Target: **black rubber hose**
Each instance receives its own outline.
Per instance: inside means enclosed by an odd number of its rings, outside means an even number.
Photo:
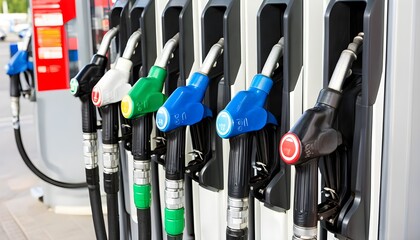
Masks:
[[[109,240],[117,240],[120,238],[119,217],[118,193],[119,189],[119,178],[118,171],[114,173],[104,173],[104,187],[106,194],[107,201],[108,217],[107,215],[108,220]]]
[[[167,240],[183,240],[183,238],[182,233],[181,235],[171,236],[172,235],[167,235]]]
[[[86,175],[88,186],[89,192],[89,196],[91,208],[94,227],[96,238],[98,240],[107,240],[105,225],[103,215],[102,204],[100,192],[99,175],[99,171],[98,167],[91,169],[86,169]]]
[[[38,177],[42,180],[50,184],[58,187],[70,189],[84,188],[88,187],[86,183],[70,183],[58,181],[51,178],[46,175],[39,170],[32,162],[28,156],[23,145],[22,139],[21,136],[20,128],[15,128],[14,131],[15,138],[18,149],[19,152],[26,166]]]
[[[150,240],[151,238],[151,222],[150,220],[151,212],[150,208],[145,208],[147,209],[137,209],[138,232],[138,239],[141,240]]]
[[[137,118],[132,120],[132,130],[133,134],[132,141],[132,153],[134,160],[148,161],[150,162],[151,157],[150,140],[150,136],[152,129],[153,114],[149,114]],[[137,209],[138,231],[138,240],[151,240],[151,212],[149,207],[144,209]],[[159,187],[153,185],[151,187]]]
[[[186,230],[186,238],[187,240],[191,240],[195,239],[194,224],[193,200],[192,179],[189,175],[185,174],[185,182],[184,186],[185,198],[185,210]]]
[[[250,191],[249,199],[248,216],[248,240],[254,240],[255,238],[255,198],[252,191]]]
[[[152,202],[153,200],[152,206],[154,214],[154,226],[156,239],[163,239],[162,223],[161,202],[160,194],[159,189],[159,166],[157,162],[152,161],[151,164],[151,174],[152,196]],[[157,187],[152,187],[155,186]]]

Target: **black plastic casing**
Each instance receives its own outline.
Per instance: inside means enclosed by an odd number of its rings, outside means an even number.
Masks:
[[[210,0],[205,7],[201,15],[202,37],[202,55],[203,61],[213,45],[218,42],[220,38],[224,38],[224,47],[222,55],[217,59],[217,64],[209,73],[210,82],[204,98],[203,103],[210,108],[214,115],[215,115],[226,107],[231,98],[230,88],[235,82],[241,62],[240,0]],[[223,189],[223,146],[222,139],[216,134],[215,127],[215,122],[216,118],[210,118],[210,140],[211,152],[208,156],[207,163],[198,174],[198,183],[205,188],[214,191],[218,191]]]
[[[325,20],[324,83],[326,87],[332,74],[333,70],[341,52],[359,32],[364,32],[364,39],[362,52],[353,66],[353,75],[361,78],[360,95],[355,97],[351,106],[339,110],[350,112],[350,114],[339,114],[335,123],[338,131],[342,132],[345,149],[327,157],[326,162],[348,162],[337,171],[342,173],[340,184],[343,191],[341,201],[343,201],[337,220],[334,224],[321,221],[323,227],[336,234],[339,239],[369,239],[371,167],[372,130],[373,105],[376,100],[383,70],[384,18],[385,0],[332,0],[326,9]],[[355,123],[353,132],[348,133],[349,118]]]

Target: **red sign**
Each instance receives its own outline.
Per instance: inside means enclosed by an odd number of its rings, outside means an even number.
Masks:
[[[66,39],[67,39],[65,27],[65,23],[75,18],[75,0],[32,0],[34,34],[33,38],[35,48],[34,53],[36,62],[35,71],[37,79],[37,85],[38,91],[56,90],[69,88],[69,58],[68,53],[69,47]]]

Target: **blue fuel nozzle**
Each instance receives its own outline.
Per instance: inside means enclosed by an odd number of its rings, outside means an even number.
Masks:
[[[209,83],[209,78],[204,74],[196,72],[192,76],[188,85],[176,89],[158,111],[156,117],[156,124],[159,129],[164,132],[167,132],[182,126],[192,125],[202,120],[203,118],[212,116],[212,113],[210,109],[202,103],[205,93]]]
[[[213,67],[217,64],[217,60],[223,51],[224,41],[222,37],[209,51],[205,59],[199,72],[194,73],[191,77],[188,85],[177,88],[158,111],[156,117],[156,124],[159,129],[164,132],[170,131],[179,127],[192,125],[197,123],[207,117],[211,117],[212,113],[210,109],[202,103],[204,97],[210,80],[207,75]]]
[[[29,61],[28,54],[28,52],[24,50],[19,50],[19,51],[15,53],[6,66],[6,72],[9,76],[19,74],[28,70],[32,70],[33,68],[33,63]]]
[[[266,110],[264,107],[267,97],[273,85],[273,80],[265,75],[257,74],[254,77],[248,90],[244,91],[240,91],[218,115],[216,121],[216,130],[219,136],[223,138],[230,138],[241,134],[260,130],[268,124],[273,124],[277,125],[277,121],[273,114]]]

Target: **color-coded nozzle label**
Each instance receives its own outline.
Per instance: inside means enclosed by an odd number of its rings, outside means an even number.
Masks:
[[[77,80],[78,79],[72,78],[70,82],[70,90],[71,94],[75,95],[77,93],[79,86],[79,84]]]
[[[162,131],[168,126],[169,118],[169,114],[166,108],[164,107],[160,107],[157,112],[156,117],[156,125],[158,129]]]
[[[121,102],[121,111],[124,117],[127,118],[131,118],[133,114],[134,111],[133,106],[133,101],[129,95],[125,95]]]
[[[288,164],[293,164],[297,162],[301,154],[301,144],[299,139],[297,135],[293,133],[289,132],[283,136],[280,142],[279,151],[280,151],[280,155],[284,162]]]
[[[218,115],[216,121],[216,130],[219,136],[223,138],[227,136],[231,131],[232,130],[233,120],[229,113],[227,111],[223,110]]]
[[[92,102],[93,102],[95,106],[100,106],[101,104],[101,92],[99,88],[98,87],[94,87],[93,91],[92,92]]]

